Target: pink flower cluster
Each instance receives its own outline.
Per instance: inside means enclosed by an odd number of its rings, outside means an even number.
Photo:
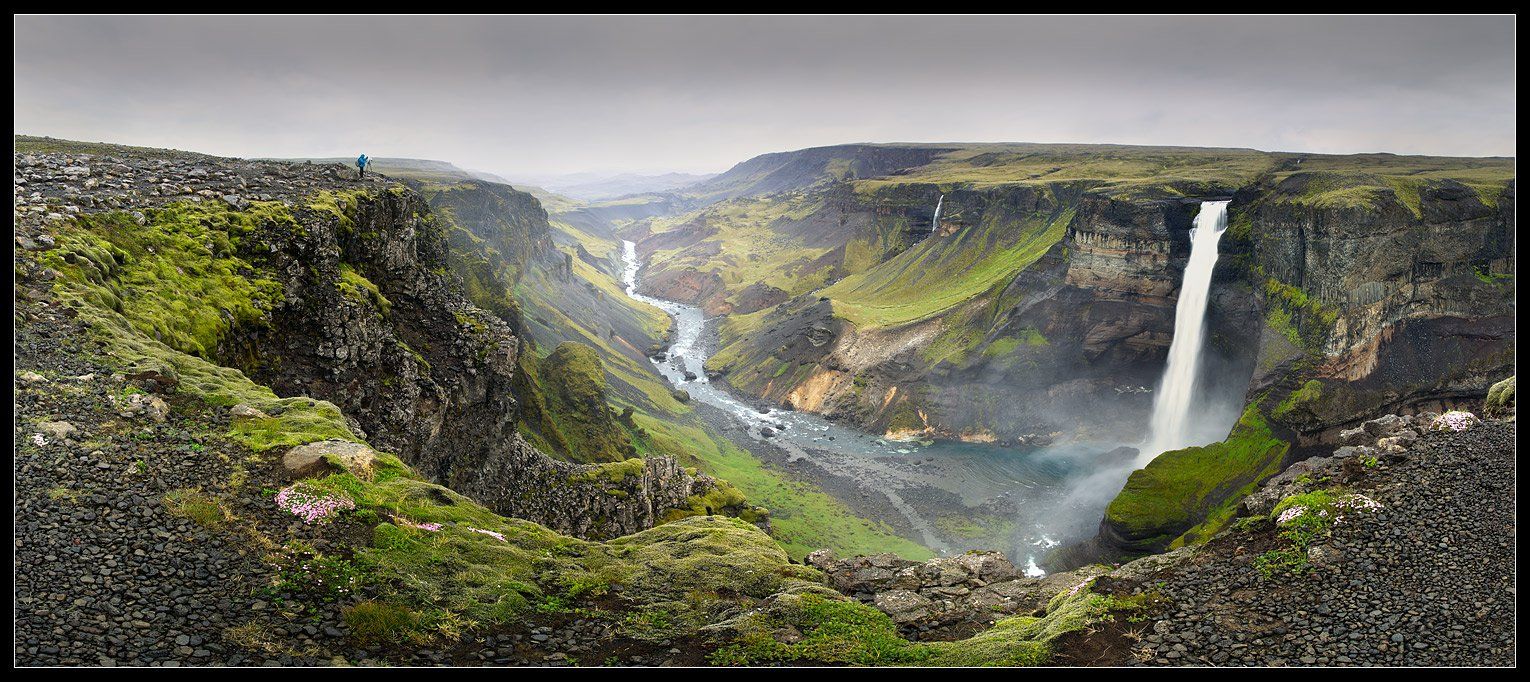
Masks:
[[[1434,419],[1430,426],[1431,431],[1447,431],[1462,432],[1482,423],[1480,419],[1470,412],[1455,410],[1445,413]]]
[[[343,511],[355,508],[355,504],[349,497],[321,490],[310,484],[301,482],[280,490],[275,499],[277,506],[281,509],[286,510],[301,518],[308,524],[321,523],[329,520]]]
[[[393,517],[393,522],[397,525],[401,527],[416,529],[432,532],[437,532],[443,527],[442,524],[433,522],[420,522],[418,523],[408,519],[400,517]]]
[[[1278,516],[1276,521],[1277,525],[1284,525],[1299,517],[1308,511],[1308,507],[1301,505],[1295,505],[1286,509]]]
[[[1092,577],[1085,579],[1068,590],[1068,595],[1071,596],[1076,594],[1090,584],[1095,579]]]
[[[506,537],[501,533],[494,531],[472,527],[467,527],[468,530],[493,537],[503,542],[507,542]]]

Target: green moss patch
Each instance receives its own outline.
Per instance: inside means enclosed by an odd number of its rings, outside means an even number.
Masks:
[[[1275,436],[1255,402],[1247,408],[1226,440],[1210,445],[1180,449],[1160,454],[1145,467],[1132,473],[1123,489],[1106,509],[1106,521],[1128,548],[1143,552],[1159,551],[1167,547],[1207,539],[1230,520],[1238,502],[1262,481],[1278,472],[1291,444]]]
[[[267,325],[270,311],[281,301],[281,287],[241,254],[238,244],[261,231],[291,231],[301,229],[291,210],[278,203],[259,203],[243,213],[215,203],[175,204],[145,211],[143,226],[124,212],[84,216],[60,229],[57,248],[41,258],[59,273],[53,292],[78,313],[105,347],[106,359],[128,373],[152,371],[178,378],[178,391],[220,408],[246,403],[269,416],[234,420],[229,435],[256,451],[329,439],[356,440],[336,405],[303,397],[278,398],[270,389],[255,384],[240,370],[215,364],[222,344],[234,331]]]
[[[607,376],[600,356],[595,349],[579,343],[567,342],[558,346],[546,358],[538,358],[530,353],[522,353],[520,378],[532,390],[519,392],[523,397],[521,429],[528,440],[551,454],[573,461],[592,463],[621,461],[637,453],[627,432],[618,423],[608,402]]]
[[[1079,631],[1112,616],[1116,601],[1082,588],[1055,596],[1042,617],[1016,616],[999,620],[992,628],[966,640],[947,642],[912,642],[901,637],[895,624],[884,613],[861,603],[811,590],[777,595],[767,607],[734,623],[736,639],[713,654],[711,662],[726,665],[749,665],[765,663],[789,663],[853,665],[984,666],[1032,666],[1045,664],[1050,658],[1055,640],[1066,633]]]

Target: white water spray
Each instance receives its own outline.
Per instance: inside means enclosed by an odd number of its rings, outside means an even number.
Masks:
[[[1218,258],[1218,242],[1227,225],[1228,200],[1203,202],[1191,235],[1191,252],[1185,271],[1176,308],[1175,326],[1166,368],[1155,397],[1150,434],[1138,457],[1137,466],[1144,466],[1162,452],[1192,445],[1189,413],[1196,386],[1203,342],[1205,316],[1213,271]]]
[[[931,230],[932,234],[939,230],[939,224],[943,203],[944,196],[943,194],[939,197],[932,220],[932,225]]]

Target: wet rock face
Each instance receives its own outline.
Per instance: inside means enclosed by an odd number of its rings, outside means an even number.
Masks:
[[[246,161],[185,154],[104,156],[48,153],[16,156],[16,243],[51,249],[50,224],[75,214],[139,208],[177,202],[220,201],[237,210],[248,210],[250,201],[281,201],[292,207],[298,226],[268,223],[239,241],[248,261],[282,285],[283,298],[265,326],[233,330],[218,351],[220,364],[237,367],[283,396],[305,395],[334,402],[373,447],[396,454],[418,471],[505,514],[536,521],[563,532],[589,537],[611,537],[643,530],[716,483],[667,459],[644,462],[618,477],[595,467],[555,461],[522,441],[517,432],[516,374],[520,340],[505,321],[468,303],[452,273],[446,221],[433,214],[421,195],[374,174],[361,181],[343,166]],[[127,415],[163,420],[162,399],[134,394],[117,408]],[[317,192],[331,190],[334,207],[309,207]],[[517,225],[505,225],[505,244],[517,243]]]
[[[1085,195],[1072,204],[1076,211],[1062,242],[1011,282],[998,299],[1016,302],[998,313],[995,324],[1001,335],[1024,338],[1029,329],[1047,340],[1045,345],[1020,348],[1027,362],[1015,363],[1009,352],[951,373],[939,395],[952,406],[931,410],[937,420],[960,423],[964,416],[984,412],[978,405],[996,403],[1002,414],[989,419],[988,428],[1046,431],[1071,427],[1108,427],[1145,420],[1174,330],[1174,313],[1182,272],[1189,248],[1188,232],[1198,202],[1126,200]],[[1207,361],[1245,376],[1250,359],[1239,355],[1240,320],[1253,308],[1248,291],[1227,286],[1208,314],[1209,323],[1231,334],[1225,347],[1210,347]],[[998,399],[962,388],[964,381],[999,395]]]

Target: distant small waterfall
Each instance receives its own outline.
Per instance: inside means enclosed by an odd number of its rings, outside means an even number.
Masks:
[[[931,230],[932,234],[938,231],[944,196],[942,194],[938,200],[932,220]]]
[[[1213,271],[1218,258],[1218,243],[1228,224],[1227,213],[1228,201],[1202,202],[1191,236],[1191,253],[1185,269],[1176,309],[1175,327],[1167,364],[1155,397],[1149,438],[1141,449],[1137,464],[1142,467],[1162,452],[1192,445],[1190,441],[1190,411],[1192,398],[1195,394],[1204,336],[1204,325]]]

